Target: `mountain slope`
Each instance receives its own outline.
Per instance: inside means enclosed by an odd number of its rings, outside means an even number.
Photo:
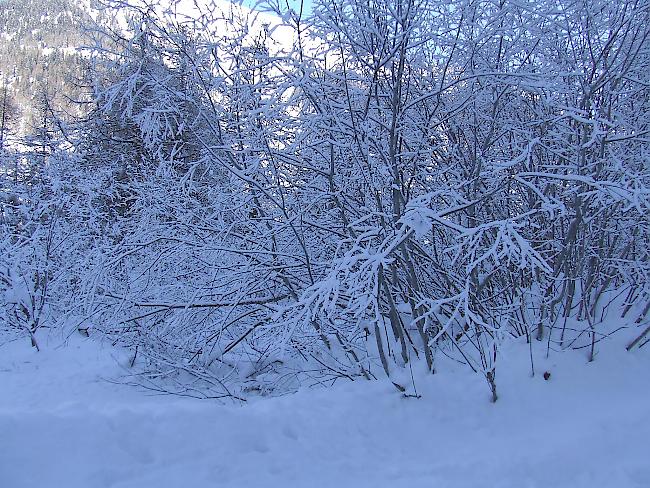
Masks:
[[[77,113],[80,107],[71,101],[80,99],[84,90],[80,85],[84,75],[86,61],[79,49],[85,42],[85,29],[92,21],[89,9],[79,4],[66,0],[8,0],[0,4],[0,84],[7,85],[11,95],[20,109],[19,126],[13,128],[20,134],[32,132],[39,122],[43,101],[46,96],[53,109],[67,113]]]

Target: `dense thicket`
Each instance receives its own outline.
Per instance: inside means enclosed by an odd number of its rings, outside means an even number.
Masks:
[[[32,175],[14,182],[15,198],[3,206],[3,263],[0,281],[6,291],[4,325],[34,333],[42,316],[106,335],[133,348],[149,386],[185,394],[240,397],[251,391],[285,391],[302,383],[387,374],[401,390],[407,388],[394,372],[419,359],[433,372],[439,355],[454,357],[485,377],[496,400],[498,346],[510,335],[542,340],[552,347],[586,347],[593,360],[597,342],[612,329],[603,325],[603,316],[619,314],[622,326],[645,321],[650,303],[649,264],[650,6],[644,1],[547,2],[402,0],[322,0],[309,16],[268,4],[284,21],[254,28],[244,10],[207,8],[192,19],[133,5],[128,32],[99,32],[100,46],[94,56],[94,110],[67,140],[75,149],[43,151],[39,185]]]

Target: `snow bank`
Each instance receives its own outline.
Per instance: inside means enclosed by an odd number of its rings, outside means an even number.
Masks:
[[[291,487],[463,487],[618,488],[650,486],[647,440],[650,436],[649,354],[644,350],[627,353],[616,343],[589,365],[580,353],[557,353],[545,360],[541,344],[535,354],[537,375],[531,379],[526,347],[516,343],[507,348],[499,373],[500,400],[492,406],[483,378],[446,365],[443,372],[429,378],[414,372],[421,399],[402,399],[387,381],[340,384],[328,389],[306,391],[280,398],[253,401],[244,406],[218,404],[208,401],[156,395],[105,380],[123,375],[129,359],[125,352],[75,337],[65,348],[42,340],[43,352],[37,353],[24,341],[0,345],[0,487],[6,488]]]

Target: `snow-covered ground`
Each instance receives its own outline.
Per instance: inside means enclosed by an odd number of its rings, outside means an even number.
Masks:
[[[481,378],[449,367],[435,376],[426,378],[416,372],[416,384],[422,399],[403,399],[387,381],[342,383],[329,389],[307,390],[284,397],[256,401],[244,406],[217,404],[211,401],[156,395],[104,380],[121,375],[128,360],[120,350],[75,337],[64,347],[52,340],[43,340],[41,353],[30,348],[26,340],[0,346],[0,487],[4,488],[295,487],[418,487],[607,488],[650,487],[650,353],[645,349],[628,353],[618,344],[613,344],[590,365],[580,352],[556,353],[545,361],[541,344],[535,356],[537,375],[531,379],[526,346],[514,344],[507,349],[498,372],[500,399],[496,404],[489,403],[489,391]],[[552,373],[548,381],[543,378],[544,371]]]

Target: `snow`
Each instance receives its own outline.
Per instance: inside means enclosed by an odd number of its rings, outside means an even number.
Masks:
[[[527,345],[516,342],[505,347],[497,375],[501,396],[496,404],[489,403],[489,391],[481,377],[439,361],[441,372],[431,377],[414,371],[419,399],[403,399],[387,381],[340,383],[330,388],[302,390],[296,394],[273,399],[256,399],[243,406],[159,395],[106,380],[128,373],[129,356],[125,351],[74,336],[63,346],[57,339],[40,337],[41,353],[29,347],[27,339],[0,345],[0,486],[4,488],[64,487],[68,488],[229,487],[403,487],[621,488],[650,486],[648,454],[650,395],[648,377],[650,354],[644,349],[626,353],[622,342],[614,342],[590,364],[581,351],[558,352],[545,359],[544,344],[535,343],[535,376],[531,378]],[[545,371],[552,373],[547,382],[542,375]]]
[[[129,5],[146,11],[152,8],[160,18],[172,18],[179,23],[210,19],[209,25],[202,25],[203,29],[209,29],[214,34],[223,35],[227,32],[234,37],[241,34],[233,30],[233,25],[228,20],[233,13],[240,21],[244,22],[248,31],[248,37],[252,39],[258,35],[265,26],[269,27],[267,34],[278,45],[268,47],[283,49],[290,49],[295,39],[295,34],[292,28],[288,27],[278,16],[270,12],[264,12],[248,7],[240,2],[233,2],[226,0],[216,0],[208,3],[191,0],[163,0],[153,3],[146,0],[133,0]],[[128,9],[120,8],[112,12],[122,31],[130,31],[127,19]],[[96,12],[90,15],[97,17]],[[92,11],[93,7],[88,8]]]

